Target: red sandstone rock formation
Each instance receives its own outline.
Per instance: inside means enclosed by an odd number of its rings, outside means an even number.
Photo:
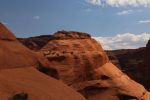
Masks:
[[[15,37],[5,26],[0,23],[0,100],[86,100],[80,94],[76,92],[72,89],[65,85],[61,82],[52,78],[51,77],[44,74],[43,74],[36,69],[38,69],[43,72],[47,72],[49,75],[51,71],[53,72],[50,67],[49,64],[45,58],[43,58],[38,54],[36,54],[31,51],[18,42]]]
[[[38,68],[39,66],[40,65],[44,67],[49,66],[49,62],[45,59],[43,59],[42,55],[38,55],[31,51],[20,43],[21,42],[18,42],[14,35],[4,26],[1,23],[0,25],[0,66],[1,64],[0,69],[14,68],[25,67],[34,66]]]
[[[56,68],[59,74],[59,78],[67,84],[84,95],[88,100],[140,100],[150,100],[150,98],[149,94],[142,85],[141,85],[130,79],[127,75],[123,73],[115,66],[110,62],[106,54],[100,45],[93,39],[88,35],[86,33],[72,32],[68,32],[60,31],[56,33],[55,32],[54,37],[58,37],[51,40],[42,48],[40,52],[42,52],[48,59],[52,66]]]
[[[76,34],[74,31],[72,35],[72,32],[68,33],[63,31],[62,33],[60,32],[54,34],[55,39],[49,41],[47,45],[44,46],[41,50],[46,57],[47,57],[51,64],[51,66],[54,66],[57,70],[61,79],[67,84],[74,84],[75,82],[79,82],[88,80],[92,80],[95,78],[91,75],[93,75],[94,69],[95,69],[104,64],[108,62],[109,62],[107,56],[100,45],[93,39],[89,37],[90,36],[82,32],[81,34],[77,32]]]

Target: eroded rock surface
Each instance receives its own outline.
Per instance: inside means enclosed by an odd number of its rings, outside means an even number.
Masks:
[[[67,84],[70,85],[75,83],[78,82],[90,80],[93,80],[94,78],[93,74],[94,70],[95,69],[101,66],[109,61],[107,56],[100,45],[93,39],[88,35],[86,33],[72,32],[65,32],[63,31],[62,33],[60,32],[54,34],[55,39],[49,41],[41,50],[41,51],[48,59],[51,64],[51,66],[54,66],[57,70],[61,79]]]
[[[56,68],[58,72],[60,80],[64,81],[65,83],[73,88],[82,94],[89,100],[148,100],[150,99],[149,92],[141,85],[137,83],[131,79],[125,74],[122,72],[114,65],[110,62],[106,54],[102,48],[100,44],[99,44],[93,39],[88,35],[82,35],[84,34],[78,32],[74,33],[70,32],[62,32],[60,31],[56,33],[55,32],[54,36],[59,36],[59,38],[56,38],[49,41],[40,51],[42,53],[47,57],[52,66]]]

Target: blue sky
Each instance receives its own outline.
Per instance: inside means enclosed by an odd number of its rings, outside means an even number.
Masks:
[[[26,37],[39,35],[46,34],[51,34],[59,30],[69,30],[86,32],[91,34],[92,36],[97,37],[99,36],[104,37],[109,37],[114,36],[118,34],[129,33],[131,33],[135,35],[138,35],[144,32],[150,33],[150,0],[141,0],[143,1],[137,0],[0,0],[0,21],[4,23],[7,26],[14,32],[16,36],[21,37]]]

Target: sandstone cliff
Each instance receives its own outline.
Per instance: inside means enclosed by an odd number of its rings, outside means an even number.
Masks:
[[[78,32],[76,35],[74,31],[72,35],[72,32],[68,33],[63,31],[62,33],[60,32],[54,34],[54,39],[49,41],[41,50],[42,53],[47,57],[51,64],[51,66],[55,66],[55,67],[57,70],[61,79],[67,84],[74,84],[75,82],[79,82],[89,80],[93,80],[94,78],[92,75],[93,72],[95,68],[97,68],[102,65],[108,62],[110,62],[109,61],[105,53],[100,45],[93,39],[89,37],[90,36],[84,33],[79,34]]]
[[[81,95],[61,82],[50,77],[51,76],[50,74],[55,70],[49,66],[49,62],[44,58],[42,56],[31,51],[18,42],[14,35],[3,25],[0,22],[0,100],[86,100]],[[46,73],[50,76],[45,75],[39,71],[45,72],[45,69],[49,71]]]
[[[112,50],[106,51],[107,54],[111,62],[116,65],[116,66],[130,77],[136,81],[143,83],[142,84],[148,83],[143,81],[145,80],[141,81],[142,79],[139,77],[142,76],[138,73],[141,73],[137,70],[139,70],[138,66],[142,63],[145,63],[143,62],[144,60],[144,55],[145,57],[144,53],[146,48],[144,47],[136,49],[128,49],[116,50]],[[48,43],[48,41],[55,39],[56,39],[54,35],[40,35],[42,36],[38,36],[27,38],[18,38],[18,40],[31,50],[38,51],[44,46]],[[66,37],[63,37],[63,38],[67,38],[70,36],[67,36],[63,35]],[[56,33],[59,35],[59,34],[62,31]],[[62,32],[67,34],[67,32],[64,31]],[[76,34],[72,35],[74,34],[71,35],[73,36]],[[61,36],[58,37],[61,37],[61,39],[62,34]]]

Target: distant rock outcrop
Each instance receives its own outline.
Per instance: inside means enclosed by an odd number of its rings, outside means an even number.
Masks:
[[[149,41],[146,46],[147,47],[144,47],[136,49],[117,50],[110,51],[106,51],[110,60],[124,72],[133,79],[138,82],[142,84],[149,90],[150,90],[150,80],[149,76],[150,70],[149,72],[150,66],[149,68],[150,62],[150,39]]]
[[[48,43],[48,41],[49,41],[54,38],[52,35],[42,35],[40,36],[33,37],[27,38],[17,38],[21,43],[27,47],[32,50],[37,51],[42,48],[42,47]]]
[[[139,71],[139,74],[141,83],[143,83],[149,90],[150,88],[150,76],[149,78],[150,70],[150,40],[149,40],[146,46],[145,50],[143,54],[144,58],[142,59],[144,60],[141,64],[140,63],[138,67]]]
[[[4,25],[0,23],[0,100],[23,100],[25,99],[30,100],[85,100],[85,98],[75,91],[61,82],[50,77],[51,75],[50,74],[54,72],[56,70],[49,66],[49,62],[43,57],[39,54],[37,54],[31,51],[20,43],[19,42],[15,37]],[[50,76],[48,76],[40,72],[44,72]],[[22,93],[26,93],[23,96]],[[20,99],[23,98],[25,98],[24,99]]]
[[[141,47],[143,48],[133,49],[128,49],[116,50],[112,50],[106,51],[107,54],[112,63],[116,65],[118,67],[125,73],[129,76],[136,81],[140,82],[138,81],[140,81],[139,79],[139,75],[138,75],[139,73],[138,68],[139,64],[143,63],[144,59],[144,57],[145,47]]]
[[[107,100],[149,100],[150,98],[149,92],[141,85],[130,79],[127,75],[123,73],[115,66],[110,62],[105,52],[102,48],[100,44],[99,44],[93,39],[88,35],[86,33],[74,32],[60,31],[56,33],[55,32],[54,37],[57,36],[60,38],[56,38],[49,41],[40,51],[42,53],[47,57],[52,66],[55,67],[59,75],[60,80],[64,81],[65,83],[84,95],[88,100],[100,100],[98,99]]]

